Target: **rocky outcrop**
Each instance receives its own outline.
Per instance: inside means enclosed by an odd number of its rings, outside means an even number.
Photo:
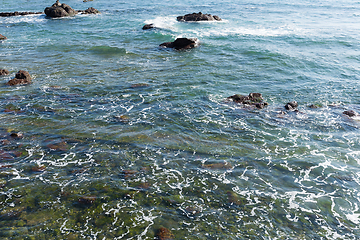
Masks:
[[[240,103],[246,105],[252,105],[260,109],[264,108],[264,107],[268,106],[268,103],[263,101],[263,98],[261,93],[250,93],[248,96],[236,94],[227,98],[228,100],[232,100],[233,102]]]
[[[84,11],[80,10],[77,12],[84,14],[98,14],[101,12],[96,9],[92,7],[91,7],[85,10]]]
[[[289,102],[285,105],[285,109],[288,110],[293,111],[297,109],[298,105],[299,104],[295,101],[291,101],[293,102]]]
[[[167,42],[160,44],[160,47],[169,48],[173,48],[177,50],[184,50],[194,48],[198,46],[198,39],[196,38],[178,38],[173,42]]]
[[[353,110],[346,110],[348,111],[344,111],[343,114],[349,116],[350,117],[354,117],[358,116],[358,113]]]
[[[14,11],[16,12],[0,12],[0,17],[4,17],[19,16],[29,15],[38,14],[43,14],[43,12],[20,12]]]
[[[145,25],[144,25],[142,29],[145,30],[151,29],[156,27],[155,26],[154,24],[147,24]]]
[[[2,40],[6,40],[8,38],[0,34],[0,42]]]
[[[30,84],[32,79],[31,78],[30,74],[26,71],[20,70],[15,76],[15,78],[9,81],[7,84],[8,85],[12,86],[17,85],[21,85]]]
[[[9,74],[9,71],[5,69],[0,69],[0,76],[4,76]]]
[[[181,21],[185,22],[190,21],[219,21],[223,20],[219,17],[215,15],[208,14],[204,14],[200,12],[198,13],[187,14],[183,16],[179,16],[177,17],[177,21]]]
[[[51,7],[47,7],[44,11],[47,16],[53,18],[66,17],[73,16],[77,14],[77,12],[68,5],[59,3],[59,0],[57,0]]]

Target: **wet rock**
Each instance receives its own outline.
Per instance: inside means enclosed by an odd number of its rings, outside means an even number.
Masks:
[[[151,29],[156,27],[155,26],[154,24],[147,24],[145,25],[144,25],[142,29],[145,30]]]
[[[160,227],[162,228],[159,228],[157,232],[155,237],[157,237],[154,239],[161,240],[171,240],[175,239],[174,234],[168,229],[164,227]]]
[[[42,165],[40,166],[35,166],[31,168],[31,171],[34,172],[42,172],[46,170],[46,167]]]
[[[81,12],[83,14],[98,14],[101,12],[96,9],[92,7],[91,7],[83,11],[81,11],[81,10],[77,12]]]
[[[213,169],[219,169],[217,170],[226,169],[231,169],[232,167],[232,165],[231,164],[227,162],[222,162],[224,163],[218,163],[204,164],[203,166],[204,168]]]
[[[23,138],[23,133],[19,132],[12,132],[10,135],[10,137],[15,139],[19,139]]]
[[[173,48],[177,50],[183,50],[190,49],[194,48],[198,46],[198,39],[196,38],[178,38],[173,42],[167,42],[160,44],[160,47],[169,48]]]
[[[227,98],[228,100],[232,100],[234,102],[243,104],[248,105],[252,105],[260,109],[264,108],[264,107],[268,106],[268,103],[263,101],[263,98],[261,93],[250,93],[248,96],[236,94]]]
[[[187,14],[183,16],[179,16],[177,17],[177,21],[184,21],[182,22],[189,21],[219,21],[223,20],[219,17],[215,15],[208,14],[204,14],[200,12],[198,13]]]
[[[5,69],[0,69],[0,76],[4,76],[9,74],[9,71]],[[0,39],[1,41],[1,36],[3,35],[0,35]]]
[[[14,11],[16,12],[0,12],[0,17],[6,17],[19,16],[32,15],[39,14],[43,14],[43,12],[20,12]]]
[[[78,199],[78,203],[82,204],[83,205],[91,205],[96,201],[97,197],[95,196],[83,196]]]
[[[32,83],[32,80],[30,75],[27,71],[21,70],[17,73],[16,72],[15,78],[9,81],[9,82],[6,84],[11,86],[18,85],[23,85]]]
[[[358,116],[358,113],[352,110],[346,110],[348,111],[344,111],[343,114],[349,116],[349,117],[353,117]]]
[[[308,106],[309,108],[314,109],[320,108],[323,106],[320,104],[312,104]]]
[[[8,38],[0,34],[0,40],[6,40]]]
[[[228,201],[231,204],[240,205],[244,205],[246,204],[246,200],[245,198],[241,198],[239,195],[232,191],[228,191],[227,193]]]
[[[50,7],[46,7],[44,11],[46,15],[47,16],[53,18],[65,17],[74,16],[78,13],[68,5],[59,3],[59,0],[58,0]]]
[[[299,104],[295,101],[291,101],[293,102],[289,102],[285,105],[285,109],[288,110],[293,111],[297,109],[298,105]]]
[[[123,173],[124,178],[126,178],[126,179],[135,177],[138,173],[138,171],[136,170],[123,170],[122,175]]]
[[[66,151],[70,148],[69,147],[66,141],[62,141],[62,142],[51,144],[49,144],[46,146],[52,150],[59,151]]]

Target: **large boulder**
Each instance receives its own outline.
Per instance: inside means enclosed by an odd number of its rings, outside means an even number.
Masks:
[[[8,85],[12,86],[17,85],[21,85],[30,84],[32,79],[31,78],[30,74],[26,71],[20,70],[17,74],[16,72],[15,78],[9,81],[7,84]]]
[[[177,21],[212,21],[219,21],[223,20],[219,17],[215,15],[208,14],[204,14],[200,12],[198,13],[187,14],[183,16],[179,16],[177,17]]]
[[[47,16],[53,18],[66,17],[73,16],[77,14],[77,12],[68,5],[59,3],[59,0],[57,0],[51,7],[47,7],[44,11]]]
[[[0,76],[8,75],[9,73],[9,71],[5,69],[0,69]]]
[[[0,40],[6,40],[8,38],[0,34]]]
[[[178,38],[173,42],[167,42],[160,44],[160,47],[171,48],[173,48],[177,50],[182,50],[194,48],[198,46],[198,39],[196,38]]]
[[[260,109],[264,108],[264,107],[268,106],[268,103],[263,101],[263,98],[261,93],[250,93],[248,96],[236,94],[227,98],[229,100],[231,100],[236,103],[240,103],[246,105],[252,105]]]

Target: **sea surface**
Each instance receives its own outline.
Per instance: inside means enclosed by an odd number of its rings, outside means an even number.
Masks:
[[[132,1],[96,0],[85,3],[81,0],[62,0],[77,11],[93,7],[102,12],[97,15],[80,15],[57,19],[47,19],[44,14],[0,18],[0,33],[9,39],[0,42],[0,67],[10,71],[10,75],[0,77],[0,239],[151,239],[165,237],[175,239],[360,239],[360,117],[349,117],[342,112],[350,110],[360,113],[360,2],[352,0],[306,1],[290,0],[158,1]],[[54,2],[46,0],[0,0],[0,12],[42,11]],[[160,48],[159,43],[174,41],[177,37],[197,37],[201,43],[198,48],[182,51]],[[263,109],[229,101],[227,97],[237,94],[246,95],[259,92],[269,105]],[[175,17],[194,12],[208,13],[222,17],[222,22],[177,22]],[[5,84],[20,70],[27,70],[34,80],[31,85],[9,86]],[[292,100],[299,103],[296,111],[285,110],[284,105]],[[143,25],[155,23],[156,29],[142,30]]]

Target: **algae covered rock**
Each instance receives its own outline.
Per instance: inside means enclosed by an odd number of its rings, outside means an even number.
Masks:
[[[162,227],[158,229],[156,234],[155,239],[160,240],[171,240],[175,239],[174,234],[171,232],[172,231],[164,227]]]

